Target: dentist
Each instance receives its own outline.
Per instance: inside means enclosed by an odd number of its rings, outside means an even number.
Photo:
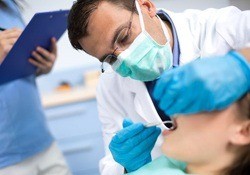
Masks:
[[[83,50],[87,53],[97,58],[102,64],[102,76],[97,91],[98,108],[103,131],[103,138],[105,143],[106,155],[100,162],[100,170],[103,175],[121,174],[125,171],[131,172],[150,162],[154,158],[162,155],[160,148],[162,141],[160,134],[160,129],[156,127],[147,128],[141,123],[169,120],[169,116],[178,113],[193,113],[224,108],[239,98],[250,89],[250,72],[249,61],[238,53],[232,50],[246,47],[250,42],[250,11],[241,11],[235,7],[228,7],[221,9],[210,9],[202,11],[196,10],[188,10],[183,13],[175,13],[162,9],[157,11],[154,4],[149,0],[78,0],[73,6],[70,12],[68,22],[69,39],[75,49]],[[115,71],[110,73],[107,64]],[[112,133],[121,130],[113,137]],[[201,58],[214,57],[214,59],[203,59]],[[203,104],[204,98],[208,104]],[[123,120],[128,117],[132,120]],[[162,124],[162,128],[167,127]]]

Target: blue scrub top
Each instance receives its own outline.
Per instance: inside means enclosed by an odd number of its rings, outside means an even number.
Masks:
[[[164,21],[168,21],[171,24],[173,36],[173,47],[172,51],[173,53],[173,68],[178,67],[179,65],[180,50],[178,38],[176,30],[174,24],[172,20],[168,14],[162,10],[159,10],[157,13],[160,18]],[[146,87],[152,100],[156,110],[158,114],[162,120],[163,121],[170,120],[169,116],[166,115],[158,106],[158,101],[155,100],[153,96],[153,94],[154,88],[157,82],[157,79],[153,81],[145,82]],[[165,125],[168,126],[168,124]],[[170,124],[169,127],[171,127]],[[168,71],[167,69],[166,71]]]
[[[35,80],[35,76],[29,76],[29,77],[13,81],[6,84],[0,85],[0,168],[12,165],[20,162],[43,151],[49,147],[52,143],[53,139],[47,127],[44,114],[36,84]],[[11,28],[13,27],[24,28],[24,24],[22,19],[18,8],[12,0],[5,0],[7,7],[1,6],[0,4],[0,27],[5,28]]]

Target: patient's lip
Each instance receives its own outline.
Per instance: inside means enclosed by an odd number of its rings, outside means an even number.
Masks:
[[[162,133],[163,136],[165,136],[169,135],[172,131],[170,130],[164,130]]]

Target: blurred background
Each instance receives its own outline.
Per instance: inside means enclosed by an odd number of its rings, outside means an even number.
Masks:
[[[80,51],[75,51],[71,46],[67,37],[67,33],[65,33],[58,43],[59,50],[58,59],[52,73],[46,76],[39,77],[37,80],[38,87],[40,91],[43,104],[47,117],[49,126],[51,131],[58,142],[60,148],[63,152],[74,175],[98,175],[98,160],[104,155],[104,151],[101,133],[101,127],[98,119],[95,95],[95,90],[98,79],[100,67],[100,63],[95,59],[88,55]],[[153,0],[158,8],[164,8],[176,12],[181,12],[187,9],[195,9],[220,8],[232,5],[236,6],[242,10],[250,10],[250,0]],[[35,13],[40,12],[57,10],[62,9],[69,9],[74,2],[71,0],[64,1],[60,0],[44,0],[40,1],[34,0],[26,0],[27,4],[24,6],[23,17],[27,23]]]
[[[165,8],[172,11],[177,12],[181,12],[186,9],[197,9],[216,8],[220,8],[232,5],[236,6],[242,10],[250,9],[250,0],[152,0],[158,8]],[[59,43],[59,58],[54,69],[53,73],[62,71],[70,69],[81,68],[94,65],[98,65],[98,62],[93,60],[90,56],[78,52],[73,50],[70,45],[67,38],[67,34],[65,34],[61,39]],[[55,0],[51,1],[47,0],[38,1],[32,0],[25,0],[32,6],[25,7],[24,14],[24,19],[28,22],[36,12],[47,11],[62,9],[69,9],[74,1],[72,0],[63,1],[61,0]]]

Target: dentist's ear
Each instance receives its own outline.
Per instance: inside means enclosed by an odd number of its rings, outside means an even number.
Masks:
[[[144,7],[147,11],[147,12],[151,18],[156,16],[156,11],[157,11],[155,6],[154,3],[149,0],[138,0],[139,3],[141,7]]]
[[[250,144],[250,122],[248,119],[247,121],[243,121],[242,123],[237,126],[236,125],[235,131],[232,136],[231,135],[230,142],[234,145],[240,145],[242,146]]]

